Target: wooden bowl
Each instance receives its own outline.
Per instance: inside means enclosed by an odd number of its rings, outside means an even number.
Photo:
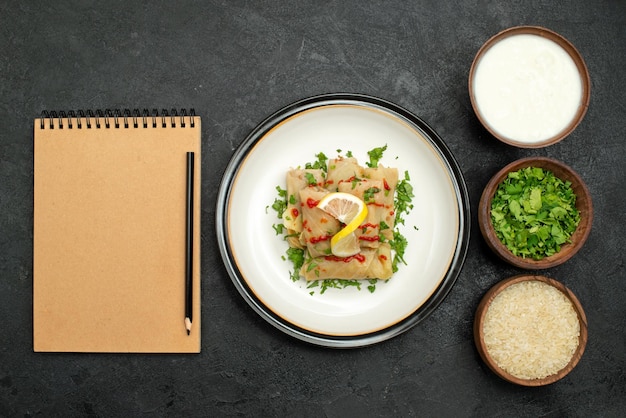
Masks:
[[[579,51],[564,37],[546,28],[535,26],[517,26],[502,31],[490,38],[478,51],[470,68],[468,84],[471,103],[475,113],[480,122],[494,137],[507,144],[522,148],[538,148],[547,146],[557,143],[569,135],[581,122],[589,106],[591,82],[587,67]],[[477,69],[486,53],[498,43],[516,35],[533,35],[552,41],[566,53],[572,60],[580,77],[581,89],[580,99],[572,118],[568,121],[564,119],[560,130],[554,134],[541,138],[528,141],[513,137],[510,132],[506,134],[493,127],[499,123],[490,118],[490,112],[485,112],[477,98],[476,81]],[[520,80],[527,80],[528,74],[545,74],[540,72],[532,73],[528,61],[522,59],[520,54],[513,52],[512,57],[519,58],[520,64],[517,68],[521,68]],[[510,93],[511,84],[509,79],[504,83],[497,82],[498,77],[489,77],[489,90],[493,89],[496,85],[506,89]],[[555,86],[554,79],[540,80],[521,89],[522,93],[531,91],[530,87],[544,83]],[[507,103],[511,104],[511,111],[518,109],[520,97],[512,95]],[[555,66],[549,76],[556,80],[564,80],[557,73],[561,67]],[[515,75],[512,71],[502,69],[500,73],[511,77]],[[544,104],[549,109],[557,108],[553,102]],[[546,96],[547,100],[552,100],[555,96],[564,96],[555,94]],[[509,58],[499,61],[509,63],[516,62]],[[524,123],[523,126],[537,126],[537,123]],[[499,112],[502,112],[502,108],[498,106]],[[572,89],[565,89],[566,92]],[[573,106],[574,102],[569,102]]]
[[[578,299],[568,288],[558,281],[544,276],[532,275],[517,275],[501,281],[491,288],[484,296],[478,306],[475,317],[473,327],[475,344],[480,357],[495,374],[506,381],[523,386],[541,386],[551,384],[565,377],[578,363],[584,352],[588,337],[586,316]],[[532,379],[525,379],[517,377],[509,373],[499,366],[489,353],[488,347],[485,343],[484,324],[485,317],[494,299],[504,290],[510,286],[525,281],[539,281],[552,286],[561,292],[571,302],[579,320],[580,330],[577,348],[566,366],[557,372],[544,378]]]
[[[503,168],[493,176],[484,189],[479,203],[478,216],[478,221],[481,232],[488,246],[503,260],[516,267],[535,270],[551,268],[567,261],[579,251],[588,237],[591,229],[593,218],[593,209],[591,196],[581,177],[569,167],[563,163],[547,157],[528,157],[513,162]],[[517,256],[508,249],[497,236],[491,218],[491,210],[492,200],[498,187],[510,173],[527,167],[539,167],[550,171],[557,177],[564,181],[569,181],[576,196],[576,206],[580,213],[580,222],[575,231],[570,238],[570,243],[563,244],[559,252],[539,260]]]

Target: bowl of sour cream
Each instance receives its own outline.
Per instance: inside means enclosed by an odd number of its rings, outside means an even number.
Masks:
[[[525,148],[539,148],[554,144],[569,135],[580,123],[588,108],[590,97],[590,77],[584,61],[577,49],[564,37],[548,29],[534,26],[517,26],[503,31],[490,38],[477,52],[469,73],[469,92],[472,106],[480,122],[493,136],[510,145]]]

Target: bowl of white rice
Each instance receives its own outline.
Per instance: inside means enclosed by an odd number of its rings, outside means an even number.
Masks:
[[[579,300],[565,285],[553,279],[538,275],[518,275],[499,282],[486,293],[478,306],[474,322],[474,339],[479,354],[488,367],[498,376],[509,382],[524,386],[541,386],[553,383],[563,378],[577,365],[583,354],[587,340],[587,320]]]

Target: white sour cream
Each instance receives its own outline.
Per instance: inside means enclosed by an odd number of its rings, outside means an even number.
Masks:
[[[479,112],[491,129],[500,135],[513,141],[528,144],[538,143],[551,138],[563,131],[575,117],[582,99],[582,83],[580,74],[574,61],[568,53],[555,42],[537,35],[527,34],[517,34],[503,39],[491,46],[478,62],[474,72],[474,99]]]

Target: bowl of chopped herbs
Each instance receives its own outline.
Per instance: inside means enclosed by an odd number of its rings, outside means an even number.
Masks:
[[[583,245],[590,232],[593,216],[593,208],[590,194],[581,177],[568,166],[561,162],[547,157],[528,157],[510,163],[493,176],[483,191],[479,204],[478,220],[481,232],[487,244],[501,259],[519,268],[532,269],[544,269],[559,265],[570,259]]]

